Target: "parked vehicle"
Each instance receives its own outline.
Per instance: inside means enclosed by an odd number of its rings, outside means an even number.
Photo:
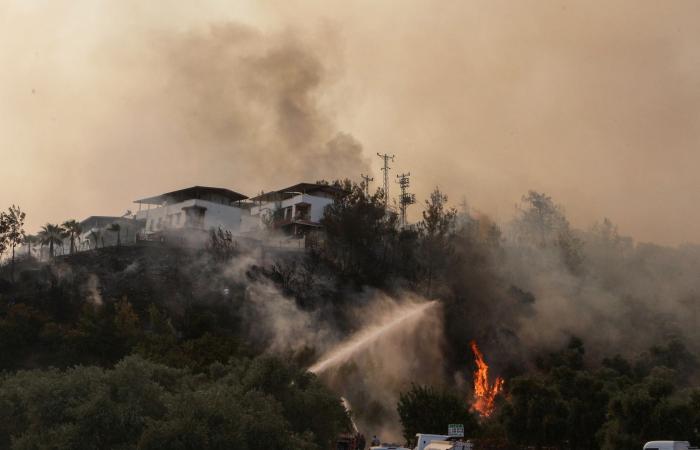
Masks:
[[[425,450],[473,450],[473,444],[469,441],[464,442],[464,441],[452,438],[448,440],[435,440],[429,443]]]
[[[444,440],[448,439],[449,436],[447,435],[430,434],[418,433],[416,436],[416,446],[413,450],[425,450],[428,445],[433,441]]]
[[[697,449],[697,447],[691,447],[688,441],[651,441],[644,444],[643,450],[690,450]]]

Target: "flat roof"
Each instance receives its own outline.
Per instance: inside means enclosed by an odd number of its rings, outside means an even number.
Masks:
[[[282,189],[265,193],[252,198],[253,201],[260,201],[262,200],[267,201],[282,198],[288,198],[298,194],[296,193],[312,194],[315,192],[323,192],[335,195],[341,195],[346,192],[339,187],[331,185],[312,183],[308,183],[302,182]]]
[[[89,216],[79,222],[82,228],[83,227],[90,223],[94,223],[100,226],[116,222],[120,222],[124,223],[133,221],[132,219],[121,216]]]
[[[151,197],[135,200],[134,203],[159,205],[169,199],[174,199],[178,201],[183,201],[193,199],[197,199],[206,194],[215,194],[223,196],[233,202],[247,199],[247,196],[225,188],[200,186],[191,187],[170,192]]]
[[[114,216],[98,216],[92,215],[94,216],[89,216],[79,222],[81,224],[82,224],[89,221],[112,221],[121,219],[124,217]]]

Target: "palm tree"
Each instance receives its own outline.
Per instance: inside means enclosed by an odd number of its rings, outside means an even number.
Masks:
[[[32,245],[33,245],[39,242],[39,238],[35,235],[31,235],[27,234],[24,238],[24,243],[27,247],[27,255],[31,257],[32,251]]]
[[[80,223],[73,219],[65,221],[62,225],[63,229],[65,230],[67,234],[70,239],[70,255],[76,252],[75,241],[76,237],[78,237],[82,231]]]
[[[102,238],[101,233],[98,229],[92,229],[90,232],[89,237],[93,239],[94,241],[94,249],[95,249],[99,248],[99,242]],[[103,243],[103,248],[104,246],[104,241]],[[89,239],[88,242],[89,244]]]
[[[121,242],[120,241],[120,232],[121,228],[120,224],[116,223],[114,223],[109,226],[108,231],[115,232],[116,232],[117,236],[117,247],[119,247]]]
[[[39,233],[39,237],[41,244],[49,246],[49,254],[52,259],[55,254],[54,249],[54,245],[58,245],[62,244],[64,236],[64,231],[59,225],[51,224],[47,223],[41,230]]]

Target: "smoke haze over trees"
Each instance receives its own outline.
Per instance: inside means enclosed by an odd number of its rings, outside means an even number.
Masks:
[[[0,340],[0,448],[216,448],[324,450],[352,426],[339,397],[350,405],[353,420],[365,434],[409,440],[415,432],[444,433],[443,421],[463,421],[470,435],[501,448],[638,449],[646,439],[670,438],[700,442],[700,260],[698,155],[700,3],[696,1],[611,0],[606,3],[478,0],[434,2],[293,2],[276,0],[227,2],[6,0],[0,12],[0,181]],[[123,245],[119,227],[90,234],[87,252],[75,252],[80,218],[98,214],[120,215],[133,199],[194,184],[223,186],[250,195],[297,182],[374,175],[378,151],[398,154],[393,170],[413,172],[412,187],[422,201],[409,208],[411,227],[402,228],[374,183],[368,193],[349,180],[334,182],[347,193],[325,211],[322,234],[303,253],[278,252],[246,245],[226,230],[214,230],[207,249]],[[490,417],[481,417],[474,409],[472,339],[479,343],[493,375],[506,380]],[[436,302],[315,375],[307,370],[366,330],[377,330],[405,312]]]
[[[14,408],[32,410],[35,397],[14,394],[16,383],[73,383],[72,378],[94,374],[96,387],[130,367],[151,371],[179,370],[175,378],[207,374],[193,391],[168,391],[173,397],[153,412],[138,413],[157,421],[129,435],[133,440],[172,435],[184,419],[177,398],[197,397],[217,387],[222,364],[238,374],[247,361],[263,358],[279,370],[324,385],[350,402],[355,422],[367,434],[381,433],[397,439],[417,431],[437,433],[436,417],[420,413],[426,403],[453,412],[460,401],[474,437],[513,445],[552,446],[560,448],[638,448],[643,441],[661,436],[697,441],[698,411],[698,273],[700,249],[694,246],[674,248],[638,243],[619,234],[613,222],[604,219],[587,231],[570,226],[565,209],[547,194],[532,191],[523,196],[510,222],[498,224],[486,216],[452,208],[451,197],[437,188],[423,206],[423,220],[414,227],[399,229],[396,214],[384,211],[382,191],[366,196],[361,186],[345,181],[336,183],[348,193],[327,209],[323,219],[325,233],[306,252],[274,254],[233,244],[225,232],[213,232],[209,248],[196,252],[160,246],[113,246],[41,262],[20,253],[15,284],[5,280],[0,287],[0,365],[7,371],[0,392]],[[355,333],[387,323],[405,308],[436,298],[439,304],[315,377],[301,373]],[[474,364],[469,342],[478,341],[493,373],[505,378],[505,395],[497,397],[494,415],[480,419],[471,408]],[[274,418],[288,433],[279,439],[306,439],[312,449],[331,438],[285,412],[307,401],[282,390],[275,376],[271,385],[259,380],[252,384],[282,403],[281,417],[269,411],[254,412]],[[29,439],[31,427],[42,426],[38,418],[30,417],[6,426],[3,439]],[[235,429],[200,429],[202,435],[230,436],[242,424],[234,415],[227,418]],[[76,413],[68,409],[50,423],[65,431],[65,443],[78,436],[61,425]],[[328,430],[340,430],[348,425],[342,414],[326,417]],[[330,408],[331,401],[319,393],[310,401],[314,408]],[[47,367],[70,368],[78,363],[86,369],[46,372]],[[87,408],[94,400],[88,394],[75,408]],[[116,408],[130,399],[110,398]],[[9,265],[0,272],[9,281]]]
[[[586,228],[603,215],[640,241],[664,244],[698,242],[698,155],[700,99],[697,94],[698,3],[694,0],[675,0],[672,5],[651,0],[613,0],[605,4],[526,1],[516,3],[488,0],[433,2],[410,0],[379,5],[374,2],[205,1],[201,2],[56,0],[51,2],[8,0],[3,3],[0,60],[7,69],[0,76],[0,177],[7,182],[0,191],[0,205],[20,204],[28,212],[30,233],[68,210],[78,219],[94,214],[119,215],[133,199],[196,184],[222,185],[249,195],[309,178],[357,177],[379,151],[399,154],[396,169],[414,173],[413,187],[420,198],[427,198],[436,182],[456,201],[465,195],[471,203],[502,223],[511,215],[513,202],[529,189],[545,192],[567,205],[568,220],[577,228]],[[350,150],[348,154],[326,149],[340,133],[350,133],[363,149],[344,137],[330,147]]]

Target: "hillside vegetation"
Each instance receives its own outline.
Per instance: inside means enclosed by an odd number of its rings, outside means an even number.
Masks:
[[[700,440],[700,393],[698,387],[700,249],[693,246],[670,248],[632,242],[606,218],[585,231],[572,228],[562,208],[546,195],[532,192],[523,197],[512,222],[498,225],[484,215],[451,208],[445,195],[436,189],[424,205],[421,219],[414,227],[399,228],[396,215],[384,209],[382,192],[366,196],[361,186],[343,182],[347,195],[325,210],[324,232],[302,253],[235,245],[224,232],[214,233],[207,249],[190,250],[164,245],[114,246],[42,261],[18,254],[0,270],[0,446],[15,448],[147,448],[328,449],[350,423],[338,396],[325,386],[348,389],[356,420],[379,425],[399,414],[407,441],[417,432],[444,433],[443,422],[466,424],[467,433],[491,448],[639,449],[646,439]],[[411,385],[417,373],[406,373],[392,385],[401,393],[397,404],[371,400],[372,394],[362,394],[362,372],[348,364],[330,384],[305,371],[328,347],[329,331],[339,341],[364,327],[356,314],[374,303],[378,293],[400,300],[408,296],[440,300],[440,347],[418,350],[440,355],[439,377],[428,385]],[[478,341],[493,371],[505,379],[504,394],[497,397],[494,414],[481,418],[471,408],[473,363],[468,343]],[[410,349],[396,349],[397,354],[414,355]]]

